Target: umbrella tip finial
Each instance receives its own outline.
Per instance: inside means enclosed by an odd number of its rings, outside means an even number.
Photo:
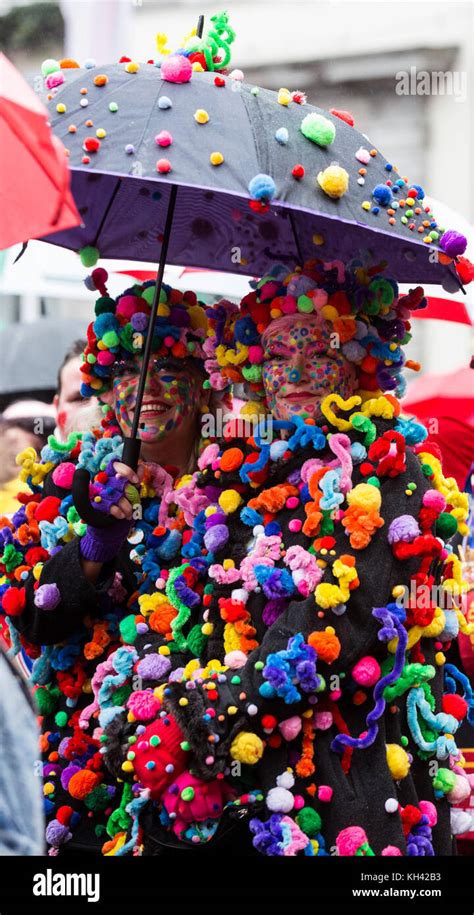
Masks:
[[[196,30],[196,35],[200,38],[202,38],[203,31],[204,25],[204,15],[199,15],[198,20],[198,22]]]

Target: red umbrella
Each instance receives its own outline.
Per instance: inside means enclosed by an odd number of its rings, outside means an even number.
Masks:
[[[460,488],[463,489],[474,458],[474,371],[467,367],[454,372],[442,375],[425,375],[415,381],[411,386],[407,396],[403,401],[402,407],[405,414],[414,415],[427,426],[430,440],[438,444],[443,454],[443,469],[446,476],[454,476]]]
[[[69,188],[69,170],[63,145],[51,132],[48,122],[48,113],[37,96],[6,57],[0,52],[0,211],[9,216],[1,220],[0,237],[0,250],[42,235],[80,225],[81,220]]]

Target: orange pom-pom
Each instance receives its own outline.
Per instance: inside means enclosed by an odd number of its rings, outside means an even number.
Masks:
[[[149,616],[148,621],[149,626],[155,631],[163,635],[165,635],[171,631],[171,621],[176,617],[177,613],[176,609],[169,603],[164,603]]]
[[[326,663],[330,664],[339,657],[341,649],[340,641],[336,635],[326,630],[327,631],[315,631],[310,634],[308,638],[308,642],[316,651],[320,660]]]
[[[100,776],[96,773],[88,769],[83,769],[72,776],[69,782],[68,787],[69,794],[73,797],[79,800],[83,800],[100,782]]]
[[[241,466],[244,459],[243,452],[238,448],[230,448],[225,451],[220,459],[220,469],[223,471],[228,472],[236,470]]]

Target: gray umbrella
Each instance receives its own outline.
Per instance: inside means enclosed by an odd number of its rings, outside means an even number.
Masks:
[[[85,337],[85,322],[74,319],[62,320],[45,318],[35,322],[9,325],[0,331],[0,395],[4,401],[7,394],[10,400],[14,394],[21,395],[32,390],[36,392],[56,390],[58,369],[67,350],[75,339]]]

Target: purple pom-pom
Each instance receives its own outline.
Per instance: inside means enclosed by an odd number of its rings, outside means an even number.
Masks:
[[[416,519],[410,515],[401,515],[393,520],[389,527],[388,536],[388,540],[391,545],[402,541],[407,542],[411,542],[421,533]]]
[[[142,332],[146,330],[148,326],[149,320],[146,314],[142,312],[137,312],[131,316],[131,323],[134,330],[138,332]]]
[[[209,529],[204,536],[204,543],[207,550],[214,553],[223,547],[227,542],[229,538],[229,532],[227,527],[221,524],[217,524]]]
[[[50,611],[55,609],[61,601],[61,595],[56,583],[51,583],[49,584],[45,584],[41,586],[36,590],[34,598],[34,604],[39,608],[46,611]]]
[[[440,241],[440,247],[449,257],[455,257],[464,254],[467,247],[467,239],[463,234],[453,230],[448,230],[442,234]]]
[[[171,661],[166,657],[159,654],[151,654],[144,657],[137,665],[137,672],[140,677],[147,680],[160,680],[167,674],[171,667]]]
[[[56,848],[63,844],[67,843],[72,838],[72,834],[68,828],[55,819],[48,824],[46,831],[46,840],[48,844]]]

